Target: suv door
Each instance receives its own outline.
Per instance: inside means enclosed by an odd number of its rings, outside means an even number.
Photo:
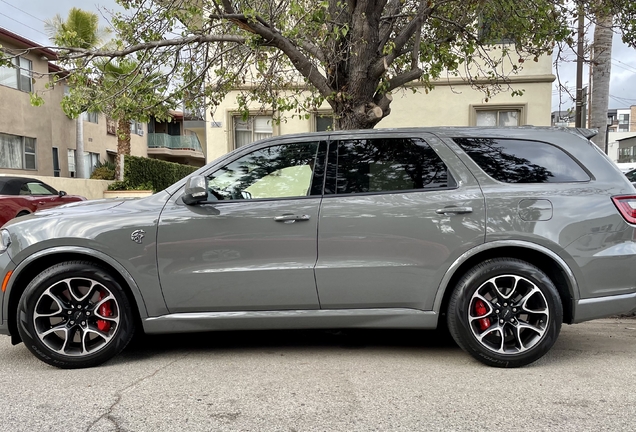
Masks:
[[[178,192],[167,204],[160,217],[157,244],[160,280],[166,303],[170,312],[311,309],[319,308],[313,269],[317,255],[317,224],[323,184],[327,141],[314,137],[309,140],[278,140],[244,151],[222,166],[207,173],[208,189],[208,200],[196,205],[185,205],[182,199],[183,191]]]
[[[330,142],[325,193],[320,212],[316,280],[322,308],[407,308],[431,310],[442,277],[454,260],[467,250],[485,241],[484,198],[475,178],[458,158],[441,141],[431,134],[385,133],[376,131],[372,134],[342,135]]]

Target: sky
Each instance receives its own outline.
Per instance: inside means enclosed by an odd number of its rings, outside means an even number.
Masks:
[[[70,8],[76,7],[97,12],[102,18],[102,25],[107,25],[108,11],[121,10],[114,0],[100,0],[96,2],[81,0],[0,0],[0,26],[40,44],[45,45],[50,45],[44,30],[44,21],[58,14],[65,18]],[[636,50],[623,44],[619,35],[615,35],[613,41],[612,65],[610,89],[610,108],[626,108],[632,105],[636,105]],[[576,83],[576,66],[573,61],[562,63],[558,66],[558,73],[561,83],[574,91]],[[567,94],[561,94],[561,106],[558,90],[555,82],[552,97],[552,110],[566,110],[575,106]],[[584,82],[587,83],[589,71],[585,67],[584,74]],[[574,61],[573,54],[568,57]]]

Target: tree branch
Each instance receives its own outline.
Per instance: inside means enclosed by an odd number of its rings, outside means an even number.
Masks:
[[[77,48],[73,47],[48,47],[46,48],[71,52],[76,54],[61,56],[65,59],[70,60],[78,59],[88,57],[122,57],[139,51],[148,50],[155,48],[173,46],[181,46],[195,43],[224,42],[232,42],[240,44],[245,44],[245,38],[232,35],[197,35],[182,38],[154,41],[133,45],[122,50],[113,50],[107,51]]]
[[[392,52],[378,60],[372,67],[370,74],[372,78],[379,78],[393,62],[397,58],[401,55],[402,50],[406,44],[416,31],[421,28],[422,24],[426,18],[430,17],[434,10],[434,7],[428,7],[426,2],[423,1],[421,8],[416,17],[408,23],[408,24],[394,40],[394,47]]]

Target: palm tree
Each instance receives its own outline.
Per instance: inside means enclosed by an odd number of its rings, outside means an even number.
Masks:
[[[73,8],[69,11],[68,16],[65,20],[58,14],[51,19],[45,21],[45,30],[51,40],[60,46],[64,46],[88,49],[99,47],[109,31],[99,27],[99,18],[97,14],[77,8]],[[75,118],[76,122],[76,177],[81,178],[86,177],[86,171],[84,161],[83,120],[82,114],[65,112],[70,118]]]
[[[606,151],[606,146],[607,114],[609,103],[609,95],[613,30],[612,31],[613,17],[614,16],[600,12],[596,12],[596,26],[594,32],[593,54],[591,59],[592,79],[590,128],[600,131],[592,140],[601,150]]]
[[[108,60],[98,63],[98,68],[101,75],[99,82],[100,91],[108,96],[103,97],[102,111],[117,122],[117,154],[116,179],[122,179],[122,155],[131,155],[131,138],[130,123],[134,120],[147,121],[150,115],[162,117],[167,111],[165,104],[157,102],[161,100],[161,94],[156,90],[160,87],[163,78],[160,73],[146,74],[142,75],[139,70],[139,63],[135,60],[128,58],[123,58],[116,60]]]

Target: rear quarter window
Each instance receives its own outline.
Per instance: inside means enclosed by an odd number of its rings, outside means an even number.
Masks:
[[[493,138],[454,138],[453,140],[474,160],[477,165],[491,177],[499,181],[507,183],[551,183],[584,182],[589,181],[590,177],[581,166],[562,150],[550,144],[535,141]]]

